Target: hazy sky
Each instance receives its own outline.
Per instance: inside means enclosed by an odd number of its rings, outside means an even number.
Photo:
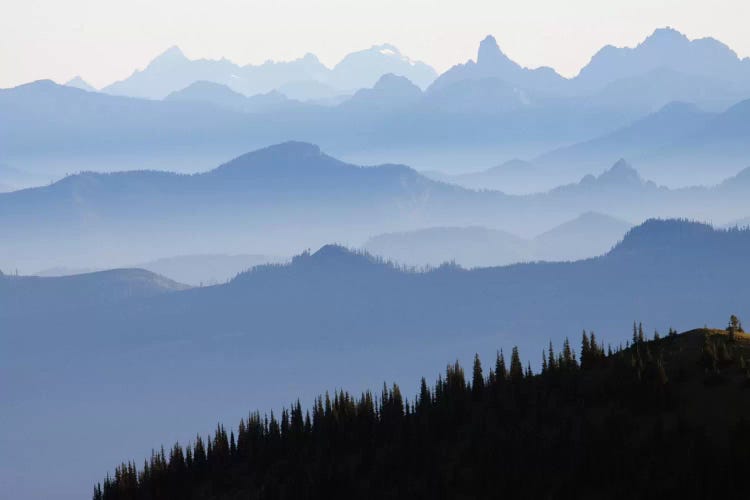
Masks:
[[[712,36],[728,44],[743,57],[750,56],[750,0],[741,0],[339,0],[0,0],[0,88],[48,77],[61,82],[79,73],[97,88],[127,76],[171,45],[179,45],[189,58],[227,58],[239,63],[260,63],[267,59],[288,60],[313,51],[326,65],[333,65],[346,53],[380,43],[391,42],[409,57],[427,62],[441,71],[475,56],[479,40],[492,33],[508,56],[526,66],[550,65],[566,76],[575,75],[599,47],[609,43],[620,46],[633,46],[658,27],[671,26],[693,38]]]

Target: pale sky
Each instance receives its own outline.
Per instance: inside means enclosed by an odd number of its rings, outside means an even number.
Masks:
[[[180,46],[189,58],[226,58],[241,64],[294,59],[310,51],[331,67],[349,52],[387,42],[396,45],[406,56],[427,62],[441,71],[475,56],[479,41],[488,34],[494,35],[503,51],[525,67],[550,66],[566,76],[574,76],[602,45],[633,46],[658,27],[670,26],[693,38],[712,36],[726,43],[742,57],[750,57],[750,0],[285,0],[0,0],[0,88],[49,77],[61,83],[78,74],[97,88],[128,76],[135,68],[142,68],[155,56],[173,44]]]

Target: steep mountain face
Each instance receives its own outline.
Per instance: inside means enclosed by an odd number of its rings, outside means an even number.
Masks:
[[[269,61],[257,66],[252,65],[240,66],[227,60],[190,60],[176,47],[172,47],[157,57],[141,71],[136,71],[128,78],[105,87],[103,91],[111,94],[153,99],[161,99],[173,92],[185,88],[198,81],[207,81],[224,85],[241,94],[252,95],[266,93],[296,82],[317,82],[328,86],[340,92],[344,90],[348,91],[372,86],[383,74],[392,73],[407,77],[421,86],[427,86],[436,76],[434,69],[421,62],[409,60],[391,45],[382,45],[349,54],[331,70],[323,65],[315,55],[307,53],[304,57],[288,62],[277,62]],[[318,98],[314,94],[304,93],[299,89],[293,97],[306,100]]]
[[[672,29],[667,28],[657,30],[635,48],[603,47],[574,79],[565,79],[549,68],[526,69],[512,61],[500,50],[495,39],[490,36],[481,41],[476,60],[454,66],[435,81],[430,90],[435,91],[461,82],[492,79],[499,80],[511,89],[526,95],[526,100],[543,102],[547,106],[569,101],[579,107],[622,112],[633,118],[655,111],[671,101],[685,101],[695,103],[707,109],[719,111],[740,100],[750,98],[750,59],[741,60],[730,48],[711,38],[690,41],[686,36]],[[493,101],[488,95],[484,102],[490,106]]]
[[[738,58],[737,54],[724,44],[712,38],[689,40],[685,35],[671,28],[664,28],[656,30],[640,44],[633,48],[617,48],[609,45],[601,49],[581,71],[575,79],[577,85],[584,90],[596,89],[622,78],[627,78],[665,68],[687,75],[691,75],[715,78],[718,74],[724,80],[743,86],[747,89],[750,82],[750,60]]]
[[[508,58],[500,49],[495,38],[489,35],[481,42],[478,50],[476,62],[470,60],[464,64],[456,65],[440,76],[429,89],[436,90],[463,80],[479,80],[493,78],[505,82],[513,87],[550,93],[558,93],[563,91],[566,80],[549,67],[533,69],[524,68]]]

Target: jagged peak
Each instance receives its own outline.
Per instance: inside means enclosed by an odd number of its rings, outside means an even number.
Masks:
[[[188,61],[188,59],[179,47],[175,45],[170,47],[160,54],[149,63],[149,67],[156,65],[170,64]]]
[[[603,181],[628,182],[634,182],[641,183],[642,179],[637,170],[624,159],[621,158],[616,162],[607,170],[598,176],[596,180]]]
[[[688,37],[679,31],[671,27],[667,26],[668,27],[659,28],[655,29],[653,33],[646,38],[640,45],[646,46],[660,44],[676,44],[689,42]]]
[[[500,48],[494,36],[488,34],[480,43],[477,55],[477,64],[483,65],[486,64],[491,64],[499,60],[507,60],[507,58]]]

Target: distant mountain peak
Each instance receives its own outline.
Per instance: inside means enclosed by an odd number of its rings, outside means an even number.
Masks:
[[[599,175],[598,180],[600,181],[604,181],[620,183],[642,183],[642,179],[636,169],[625,160],[621,158],[608,170]]]
[[[493,65],[499,62],[505,62],[509,60],[501,50],[495,38],[491,35],[487,35],[480,43],[477,55],[477,64],[482,65]]]
[[[666,252],[672,253],[675,248],[700,248],[705,241],[706,236],[717,232],[711,225],[701,222],[684,219],[666,219],[652,218],[633,228],[628,231],[621,242],[612,249],[611,255],[625,254],[637,252],[650,254]]]
[[[218,167],[209,173],[220,173],[239,172],[249,166],[264,165],[265,167],[277,169],[286,167],[303,165],[304,162],[319,158],[324,155],[318,146],[310,143],[295,141],[288,141],[250,152],[244,154]]]
[[[64,84],[65,86],[72,87],[87,91],[92,92],[96,91],[96,89],[85,81],[81,76],[78,75],[68,81]]]
[[[166,50],[153,59],[149,65],[149,67],[157,66],[162,65],[169,65],[189,61],[189,59],[187,58],[179,47],[175,45],[170,47]]]
[[[379,45],[373,46],[371,50],[374,50],[384,55],[401,56],[399,49],[395,46],[391,44],[386,43]]]
[[[658,28],[641,43],[641,45],[671,44],[684,43],[689,42],[688,37],[679,31],[669,26],[668,27]]]
[[[415,89],[419,92],[419,87],[418,87],[406,77],[398,75],[392,73],[388,73],[381,76],[376,83],[373,88],[381,90],[396,89]]]

